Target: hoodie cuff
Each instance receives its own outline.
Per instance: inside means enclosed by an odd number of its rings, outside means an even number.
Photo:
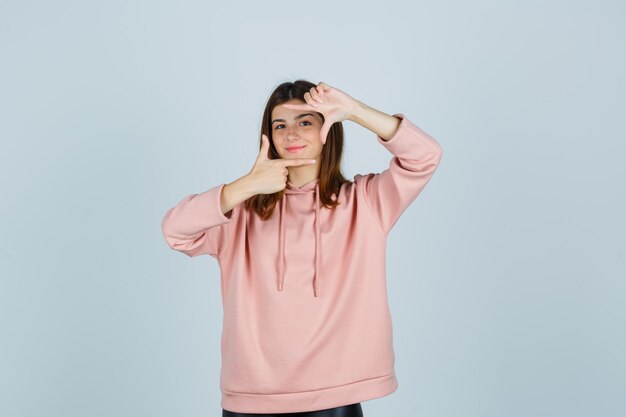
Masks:
[[[229,211],[229,217],[221,211],[221,194],[224,187],[227,183],[222,183],[200,194],[198,197],[200,197],[206,194],[204,197],[208,200],[208,205],[210,217],[221,223],[227,223],[232,221],[232,213],[234,208]]]

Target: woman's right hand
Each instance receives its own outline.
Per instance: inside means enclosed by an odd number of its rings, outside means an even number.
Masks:
[[[286,186],[289,172],[288,166],[297,166],[311,164],[317,162],[313,159],[304,158],[284,159],[270,159],[268,155],[270,146],[268,137],[264,134],[262,136],[262,145],[258,156],[252,169],[248,175],[250,181],[254,184],[253,187],[257,194],[271,194],[283,190]]]

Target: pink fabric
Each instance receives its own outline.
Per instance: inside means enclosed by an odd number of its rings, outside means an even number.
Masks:
[[[192,257],[207,254],[217,258],[221,272],[221,288],[224,316],[221,345],[222,363],[220,382],[222,408],[241,413],[282,413],[320,410],[386,396],[395,391],[398,385],[394,370],[393,332],[386,287],[386,241],[388,233],[401,215],[427,184],[440,162],[442,150],[437,141],[411,122],[401,113],[396,113],[402,123],[393,137],[387,142],[377,135],[377,140],[394,155],[384,172],[353,176],[353,181],[344,183],[338,197],[340,204],[333,211],[319,204],[318,178],[298,188],[288,181],[284,196],[269,219],[263,222],[254,212],[247,212],[241,203],[225,215],[220,209],[220,194],[224,184],[217,185],[202,193],[187,196],[165,214],[162,223],[163,236],[171,248]]]

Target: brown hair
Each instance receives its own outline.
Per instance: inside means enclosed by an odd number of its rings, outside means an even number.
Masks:
[[[320,200],[323,205],[332,209],[341,203],[331,198],[334,193],[337,198],[343,182],[351,182],[341,174],[341,162],[343,151],[343,126],[341,122],[336,122],[331,127],[321,153],[319,182]],[[301,79],[293,82],[285,82],[279,85],[271,94],[266,105],[263,115],[261,130],[259,137],[259,150],[262,145],[262,133],[268,137],[270,146],[269,151],[270,160],[280,158],[273,142],[271,124],[271,116],[273,108],[292,99],[299,99],[305,102],[304,94],[317,84]],[[271,216],[277,203],[283,196],[284,190],[271,194],[257,194],[244,202],[246,209],[253,209],[264,221]],[[323,114],[318,112],[323,121]]]

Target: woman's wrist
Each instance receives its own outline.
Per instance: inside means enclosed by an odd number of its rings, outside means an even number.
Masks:
[[[347,119],[359,124],[363,125],[363,115],[367,110],[368,106],[364,103],[360,101],[355,99],[355,102],[353,107],[348,113]]]
[[[226,213],[236,206],[255,195],[253,183],[250,179],[249,174],[247,174],[224,186],[222,191],[221,200],[221,205],[222,211]]]

